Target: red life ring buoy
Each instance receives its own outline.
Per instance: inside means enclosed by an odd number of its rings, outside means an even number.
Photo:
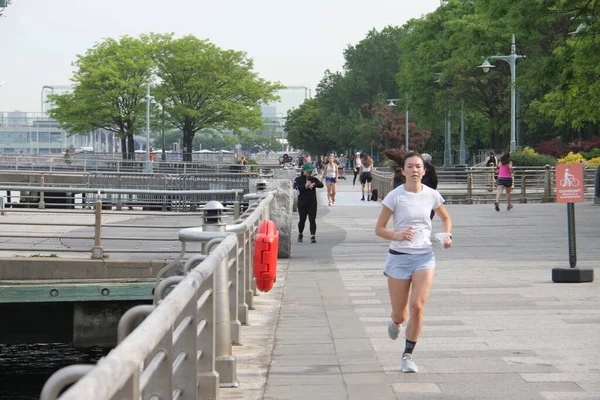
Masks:
[[[259,226],[254,243],[254,252],[253,265],[254,275],[256,282],[257,289],[264,292],[270,291],[276,281],[279,236],[276,224],[268,220],[264,220]]]

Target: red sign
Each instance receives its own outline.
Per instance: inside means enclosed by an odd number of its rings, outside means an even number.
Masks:
[[[569,203],[584,202],[584,197],[583,167],[582,164],[560,164],[556,166],[556,192],[557,202],[562,203]]]

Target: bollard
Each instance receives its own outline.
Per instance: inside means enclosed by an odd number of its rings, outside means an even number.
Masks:
[[[216,309],[215,320],[215,369],[219,373],[220,387],[238,387],[236,368],[236,360],[232,353],[232,330],[240,331],[241,325],[236,319],[237,324],[232,323],[229,300],[229,282],[228,259],[223,259],[215,271],[215,285],[216,289],[215,294]],[[203,232],[225,232],[226,226],[222,219],[222,215],[225,208],[219,201],[210,201],[203,208],[204,213],[203,218]]]
[[[467,177],[467,204],[473,204],[473,176],[472,172],[468,172]]]
[[[101,242],[101,235],[102,213],[102,202],[100,197],[100,193],[98,193],[98,199],[95,206],[95,222],[94,227],[95,231],[94,240],[94,245],[91,250],[92,255],[91,258],[94,259],[103,259],[103,248]]]
[[[39,194],[39,200],[38,207],[41,209],[45,209],[45,202],[44,198],[45,194],[42,190]],[[45,179],[43,174],[41,174],[40,179],[40,186],[44,186],[45,184]]]
[[[544,192],[542,203],[548,202],[552,202],[553,201],[552,196],[553,196],[552,187],[552,179],[550,171],[550,165],[546,165],[545,168]]]

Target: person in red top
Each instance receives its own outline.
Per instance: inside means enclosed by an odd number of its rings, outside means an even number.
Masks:
[[[150,147],[149,152],[150,152],[149,156],[149,160],[152,161],[154,161],[155,157],[155,155],[154,151],[152,147]]]

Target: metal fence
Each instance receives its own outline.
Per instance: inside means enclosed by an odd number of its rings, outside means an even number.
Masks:
[[[103,172],[107,171],[116,172],[188,174],[201,173],[245,173],[270,174],[273,169],[282,167],[278,162],[271,163],[267,159],[262,163],[243,166],[232,160],[215,159],[193,156],[193,161],[187,162],[177,159],[158,160],[160,154],[156,154],[156,159],[152,161],[147,160],[145,154],[136,154],[136,158],[132,160],[123,160],[120,154],[112,153],[95,154],[91,153],[78,153],[72,158],[66,158],[60,154],[41,155],[31,154],[0,154],[0,170],[9,171],[36,171],[59,172]]]
[[[175,212],[106,211],[104,199],[108,196],[112,199],[121,199],[123,205],[137,203],[145,196],[153,196],[161,200],[167,196],[179,199],[187,211],[194,209],[198,210],[206,203],[205,199],[224,199],[224,203],[233,199],[227,211],[237,219],[243,212],[243,189],[221,190],[141,190],[76,188],[86,196],[80,199],[79,209],[70,210],[64,209],[54,210],[31,208],[4,208],[5,202],[0,200],[0,226],[2,230],[0,237],[5,239],[0,247],[0,251],[19,253],[91,253],[92,259],[101,259],[108,254],[172,254],[174,250],[161,250],[159,244],[176,241],[172,236],[166,237],[151,235],[144,238],[157,244],[153,249],[144,249],[134,244],[143,236],[132,232],[140,232],[172,230],[194,224],[194,217],[199,218],[203,213],[189,212],[183,215]],[[61,193],[75,190],[67,187],[0,186],[0,192],[10,190],[19,193],[39,193],[39,197],[32,205],[43,206],[52,193]],[[83,230],[76,233],[69,233],[75,229]],[[132,203],[127,203],[124,199],[130,199]],[[198,199],[203,199],[203,202],[195,203]]]
[[[203,227],[182,230],[179,234],[182,245],[181,259],[185,261],[184,276],[174,276],[161,280],[155,291],[155,300],[153,306],[137,306],[125,313],[119,323],[119,344],[95,365],[73,365],[57,371],[46,383],[40,396],[40,400],[60,400],[183,399],[218,399],[219,386],[237,386],[236,362],[232,352],[232,344],[240,343],[240,326],[248,321],[248,310],[252,308],[252,298],[256,289],[252,284],[251,266],[253,242],[259,223],[269,215],[269,208],[274,192],[265,194],[231,226],[225,226],[213,210],[207,210]],[[185,253],[185,243],[203,242],[203,254],[190,255]],[[131,332],[134,320],[145,317],[142,323]],[[61,391],[72,382],[76,383],[60,396]],[[174,286],[173,290],[165,297],[166,289]]]
[[[473,167],[471,168],[437,169],[438,182],[438,190],[444,197],[448,203],[461,203],[466,204],[495,202],[496,186],[493,167]],[[513,201],[522,203],[533,202],[553,202],[555,198],[555,172],[554,167],[548,166],[544,167],[516,167],[513,182]],[[393,189],[393,173],[388,170],[381,169],[373,173],[373,189],[378,189],[379,196],[383,197]],[[594,183],[596,167],[585,167],[584,172],[584,195],[586,200],[592,200],[594,196]]]

